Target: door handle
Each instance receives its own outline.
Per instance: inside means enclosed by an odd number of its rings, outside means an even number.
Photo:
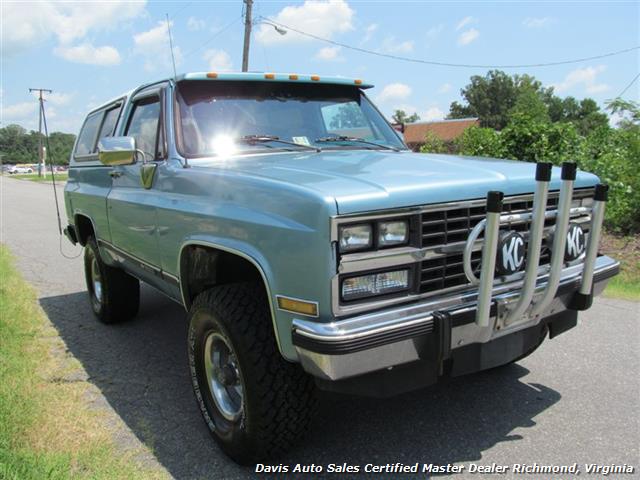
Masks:
[[[122,176],[122,172],[113,170],[109,172],[109,175],[113,178],[118,178]]]

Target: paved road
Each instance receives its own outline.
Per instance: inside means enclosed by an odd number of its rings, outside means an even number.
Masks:
[[[589,312],[582,314],[580,327],[544,344],[536,354],[517,365],[450,381],[446,384],[387,400],[324,395],[320,415],[308,437],[282,460],[284,464],[308,463],[323,464],[348,462],[355,465],[397,463],[515,464],[626,463],[640,467],[640,330],[639,304],[600,298]],[[85,292],[81,258],[69,260],[60,256],[51,186],[4,178],[0,179],[2,192],[2,239],[17,256],[20,270],[38,290],[40,302],[71,352],[81,362],[88,375],[126,426],[119,435],[125,447],[141,443],[152,447],[156,459],[175,479],[256,477],[253,470],[236,466],[225,458],[210,439],[193,398],[187,368],[185,315],[181,308],[149,288],[143,288],[140,316],[131,323],[107,327],[94,321]],[[67,255],[80,251],[64,240],[62,247]]]

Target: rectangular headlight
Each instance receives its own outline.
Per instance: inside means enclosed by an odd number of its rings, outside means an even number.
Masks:
[[[373,296],[386,294],[409,289],[409,271],[405,269],[396,271],[378,273],[344,279],[342,283],[342,299],[346,301]]]
[[[379,223],[378,232],[378,244],[380,247],[407,244],[409,232],[408,223],[405,219],[400,221],[388,221]]]
[[[349,252],[371,248],[372,244],[372,226],[369,224],[361,224],[359,225],[353,225],[340,227],[339,232],[339,237],[340,253]]]

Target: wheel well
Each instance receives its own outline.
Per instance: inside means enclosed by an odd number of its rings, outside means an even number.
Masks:
[[[85,245],[89,236],[95,236],[95,232],[94,230],[92,221],[87,216],[81,215],[75,215],[75,224],[77,231],[77,238],[79,243],[83,246]]]
[[[186,308],[189,308],[196,296],[203,291],[217,285],[244,282],[255,282],[263,288],[265,287],[261,273],[253,263],[238,255],[212,247],[196,245],[189,245],[183,250],[180,260],[180,278]]]

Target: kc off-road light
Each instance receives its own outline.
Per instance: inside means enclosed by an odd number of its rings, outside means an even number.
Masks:
[[[379,223],[378,232],[378,245],[381,247],[400,245],[407,243],[409,234],[408,222],[405,219],[400,221],[387,221]]]
[[[346,301],[369,297],[378,295],[382,295],[405,290],[409,288],[409,271],[406,269],[394,271],[378,273],[344,279],[342,283],[342,299]]]
[[[343,253],[371,248],[372,244],[372,226],[369,224],[360,224],[358,225],[352,225],[340,227],[339,234],[339,238],[340,252]]]

